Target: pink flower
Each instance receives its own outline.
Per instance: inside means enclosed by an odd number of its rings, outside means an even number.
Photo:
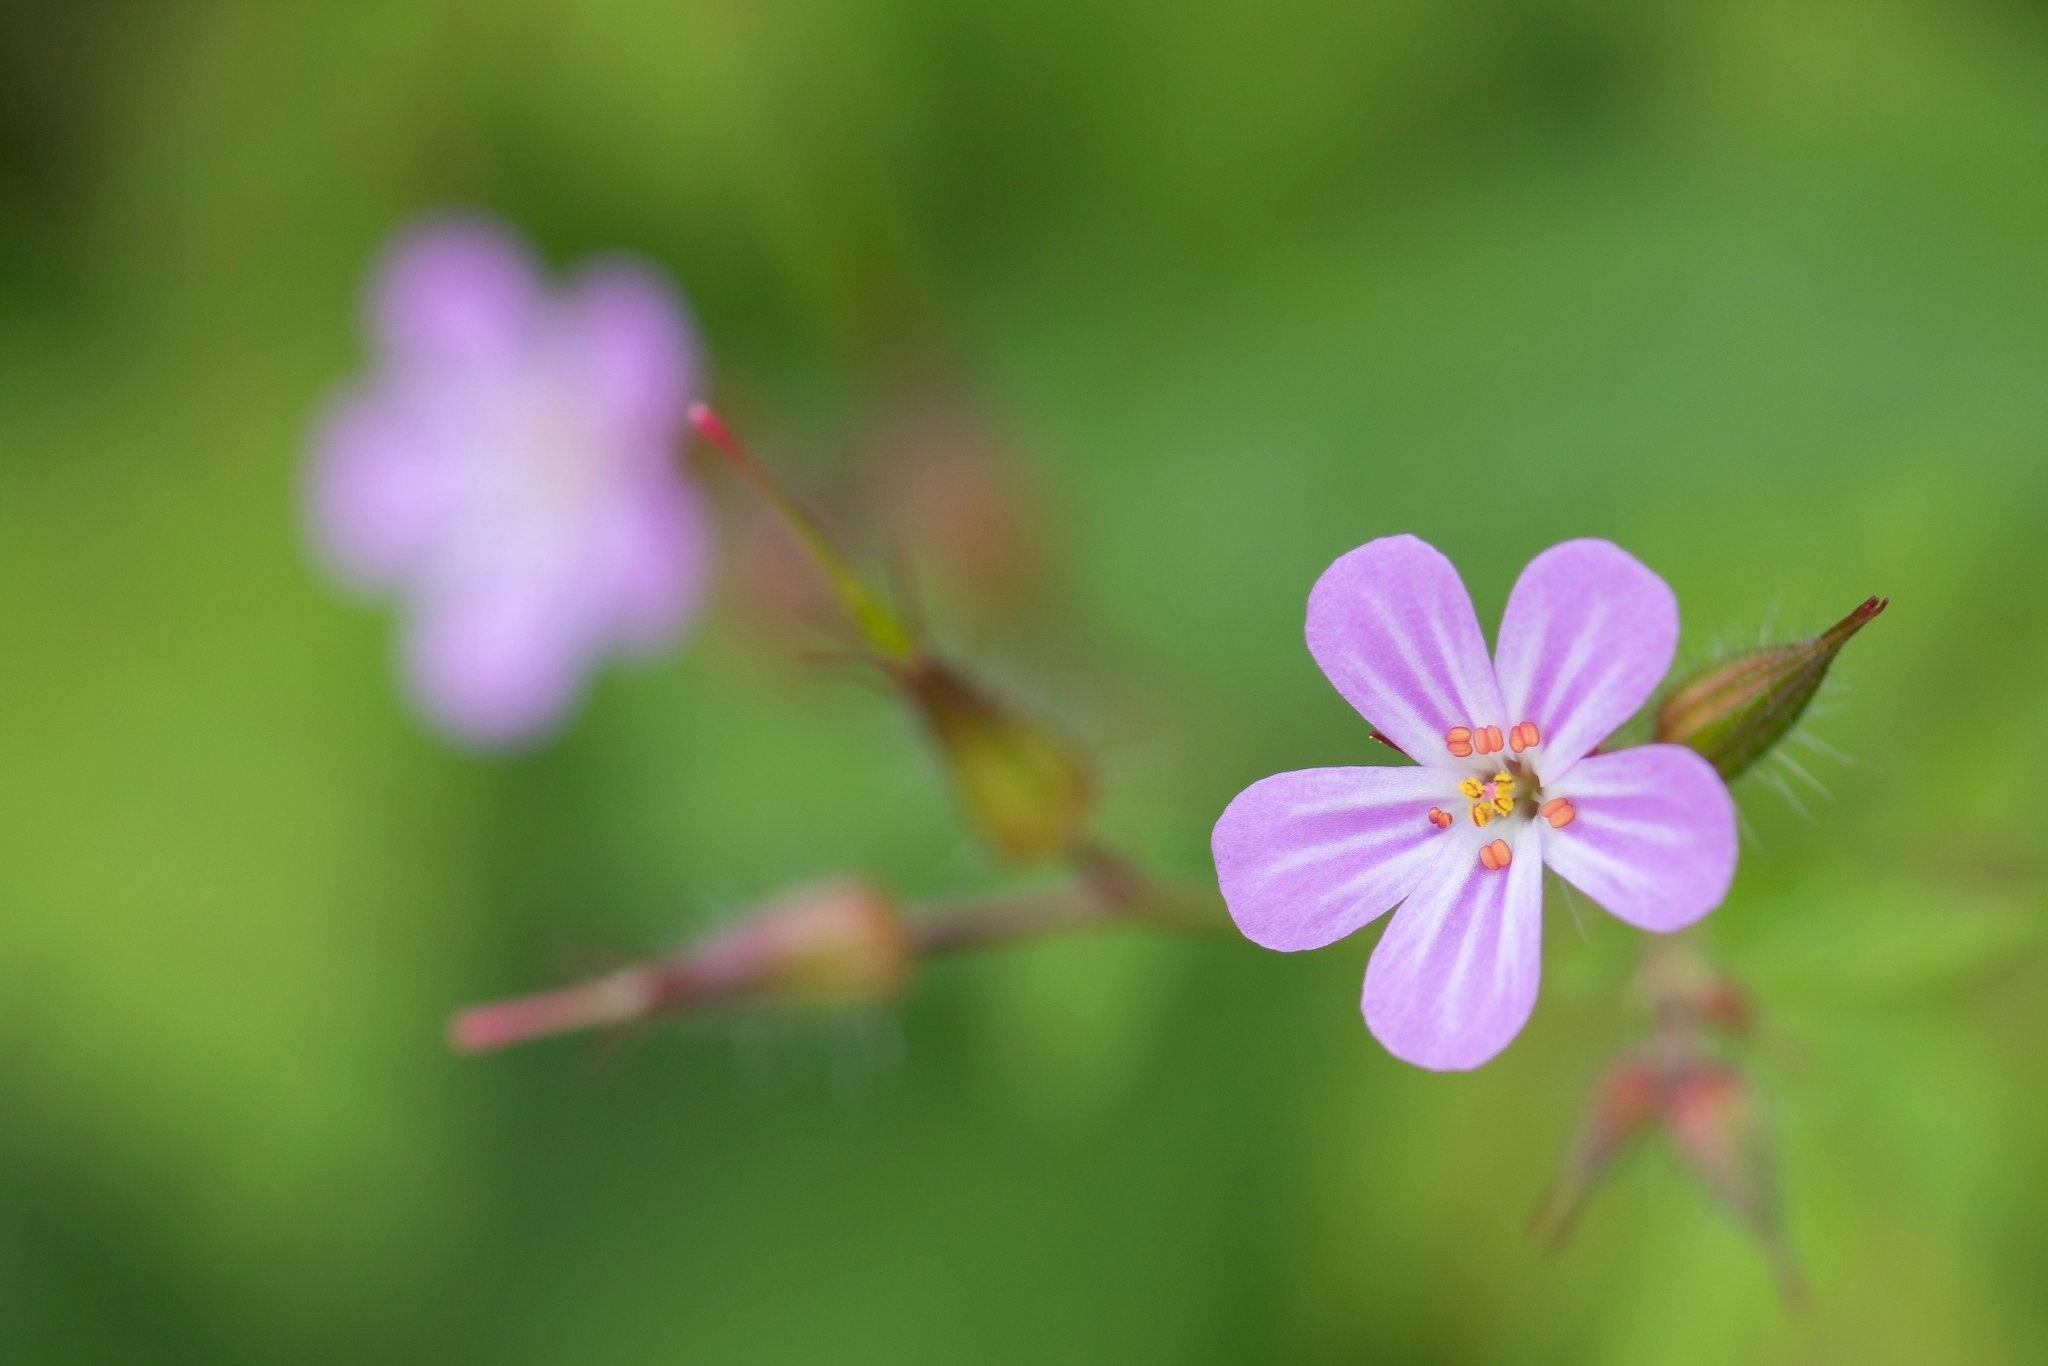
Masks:
[[[611,650],[653,648],[674,634],[701,596],[708,536],[695,492],[677,471],[676,437],[700,382],[693,330],[673,289],[648,268],[618,259],[590,266],[563,293],[549,291],[518,242],[486,220],[447,217],[402,234],[383,262],[370,293],[370,331],[378,353],[374,371],[328,411],[313,444],[309,492],[313,533],[324,558],[352,585],[399,596],[406,610],[400,660],[409,691],[429,718],[459,738],[486,745],[520,741],[546,730],[575,703],[590,666]]]
[[[1222,892],[1240,931],[1263,947],[1291,951],[1324,947],[1400,904],[1367,965],[1362,1006],[1369,1029],[1397,1057],[1432,1070],[1472,1069],[1500,1052],[1526,1023],[1538,993],[1544,865],[1621,919],[1646,930],[1669,932],[1696,921],[1724,898],[1737,860],[1733,802],[1711,764],[1682,745],[1651,745],[1594,755],[1595,747],[1646,702],[1669,668],[1679,632],[1676,601],[1666,583],[1615,544],[1587,538],[1548,548],[1525,568],[1509,599],[1492,661],[1458,572],[1438,550],[1409,535],[1377,539],[1339,558],[1320,578],[1308,599],[1307,646],[1333,685],[1419,766],[1312,769],[1272,776],[1241,792],[1215,825],[1212,846]]]

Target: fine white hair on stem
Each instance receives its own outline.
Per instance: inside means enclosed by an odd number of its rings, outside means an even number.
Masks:
[[[1773,752],[1773,758],[1816,791],[1825,799],[1833,801],[1833,794],[1782,748],[1782,747]]]
[[[1810,822],[1813,818],[1810,812],[1787,782],[1782,775],[1768,768],[1758,768],[1756,771],[1760,779],[1775,790],[1787,803],[1799,817]]]
[[[1768,603],[1758,630],[1757,646],[1762,647],[1771,643],[1771,638],[1782,600],[1781,595],[1774,593]]]
[[[1827,758],[1846,767],[1855,767],[1857,763],[1854,757],[1834,747],[1802,727],[1795,730],[1790,738],[1804,745]]]

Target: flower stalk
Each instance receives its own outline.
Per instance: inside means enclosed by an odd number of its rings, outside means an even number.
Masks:
[[[472,1007],[457,1013],[450,1022],[449,1040],[459,1052],[482,1052],[550,1035],[624,1024],[698,1007],[752,1003],[796,1007],[843,1006],[894,997],[908,977],[913,950],[895,899],[869,883],[848,879],[796,890],[738,923],[675,954],[565,988]]]
[[[689,424],[726,458],[739,475],[767,502],[817,570],[845,614],[878,659],[898,666],[911,664],[922,655],[915,635],[851,566],[819,524],[760,466],[712,408],[702,402],[692,404],[688,411]]]
[[[1224,922],[1209,908],[1159,885],[1107,850],[1083,848],[1076,877],[1058,886],[949,903],[908,915],[890,894],[866,882],[847,878],[793,891],[720,932],[671,955],[563,988],[469,1007],[450,1019],[449,1043],[460,1052],[479,1053],[560,1034],[623,1026],[695,1010],[751,1005],[788,1008],[842,1008],[886,1002],[902,994],[919,962],[942,955],[992,948],[1045,935],[1129,922],[1198,933],[1221,931]]]
[[[690,409],[691,425],[718,449],[770,506],[814,566],[881,669],[918,714],[947,765],[964,808],[981,835],[1006,859],[1022,863],[1073,853],[1092,802],[1092,788],[1086,767],[1066,743],[1049,729],[997,700],[956,668],[935,657],[864,580],[814,519],[755,461],[712,409],[700,403]]]

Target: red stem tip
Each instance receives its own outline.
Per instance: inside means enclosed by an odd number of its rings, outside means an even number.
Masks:
[[[693,428],[719,448],[729,453],[734,453],[738,444],[716,412],[706,402],[691,403],[687,411],[687,418]]]

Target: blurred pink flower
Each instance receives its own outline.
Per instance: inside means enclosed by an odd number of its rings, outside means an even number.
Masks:
[[[587,266],[563,292],[550,290],[519,242],[487,219],[447,216],[402,233],[375,273],[369,300],[375,368],[326,413],[313,442],[309,487],[312,528],[322,557],[350,584],[399,597],[405,608],[400,660],[409,691],[432,722],[468,743],[500,746],[542,734],[575,703],[589,667],[609,651],[650,649],[672,637],[702,594],[708,535],[697,493],[678,470],[676,437],[701,383],[696,341],[684,304],[651,268],[618,258]]]
[[[1663,933],[1691,924],[1721,902],[1734,872],[1736,844],[1733,802],[1711,764],[1685,746],[1658,744],[1595,755],[1596,747],[1645,702],[1668,670],[1678,638],[1677,601],[1661,579],[1613,543],[1586,538],[1550,547],[1526,566],[1507,604],[1493,660],[1456,569],[1441,553],[1410,535],[1378,539],[1337,559],[1310,593],[1306,633],[1310,652],[1338,690],[1419,766],[1316,769],[1274,775],[1241,792],[1216,823],[1212,846],[1222,892],[1241,932],[1269,949],[1310,950],[1347,936],[1398,903],[1401,907],[1370,957],[1361,1005],[1370,1030],[1398,1058],[1436,1070],[1475,1068],[1501,1051],[1525,1024],[1538,994],[1543,866],[1547,865],[1622,920]]]

